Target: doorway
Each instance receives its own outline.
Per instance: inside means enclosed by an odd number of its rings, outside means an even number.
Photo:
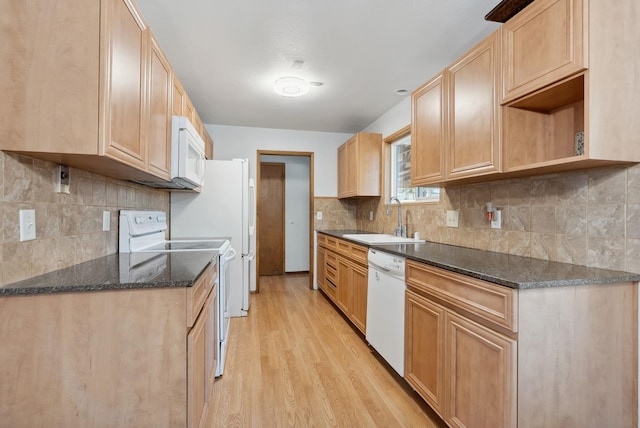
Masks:
[[[260,162],[259,166],[261,183],[259,195],[258,216],[262,221],[258,229],[258,239],[261,244],[261,250],[258,254],[257,266],[259,267],[258,276],[281,275],[285,273],[285,163]]]
[[[308,271],[308,288],[313,289],[314,257],[313,211],[314,189],[314,152],[276,151],[257,150],[256,187],[257,193],[261,195],[263,187],[260,164],[265,163],[285,163],[285,176],[286,180],[285,189],[285,212],[284,226],[285,248],[284,252],[285,260],[284,273],[295,272],[299,273]],[[291,208],[291,198],[286,187],[293,181],[297,183],[295,179],[296,174],[288,174],[287,169],[292,164],[301,163],[305,160],[306,166],[306,174],[304,184],[306,188],[305,197],[295,199]],[[256,292],[260,291],[261,253],[268,251],[262,241],[261,232],[265,220],[258,214],[256,224],[257,228],[256,239]],[[292,221],[286,217],[300,207],[304,207],[306,212],[295,214],[304,216],[304,225],[299,221],[294,221],[298,229],[292,233],[287,232],[291,227]],[[290,259],[295,258],[299,263],[301,256],[304,263],[306,257],[305,268],[294,268],[288,271]],[[260,197],[257,197],[257,212],[260,213],[262,209],[261,205],[270,202],[265,201],[261,202]],[[285,250],[292,245],[292,240],[298,247],[302,246],[302,251],[294,249],[290,251]]]

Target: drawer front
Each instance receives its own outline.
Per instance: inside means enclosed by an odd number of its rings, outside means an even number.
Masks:
[[[187,289],[187,327],[192,328],[209,294],[213,287],[217,273],[218,266],[217,263],[210,263],[205,270],[196,281],[195,284]]]
[[[318,233],[317,236],[317,244],[318,246],[327,247],[327,236],[323,234]]]
[[[326,244],[327,248],[337,251],[338,249],[338,239],[333,237],[327,236],[326,239]]]
[[[517,290],[493,284],[416,262],[408,259],[406,265],[406,279],[407,285],[441,300],[456,308],[461,309],[482,319],[499,326],[504,327],[515,333],[518,329],[517,320]]]
[[[326,279],[332,281],[335,286],[337,279],[337,257],[334,253],[328,252],[325,257],[325,271]]]
[[[351,245],[349,242],[342,240],[337,240],[337,250],[342,254],[348,256],[350,253]]]
[[[350,244],[350,256],[352,260],[366,265],[368,256],[368,248],[366,247],[355,244]]]

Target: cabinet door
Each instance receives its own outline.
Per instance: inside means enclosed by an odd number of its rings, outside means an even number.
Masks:
[[[444,76],[442,72],[412,94],[412,122],[411,126],[412,132],[411,181],[412,186],[424,185],[443,181],[445,177],[445,155],[446,103],[444,91]]]
[[[368,289],[368,269],[356,264],[351,265],[350,285],[352,289],[352,304],[350,313],[350,317],[355,326],[364,334],[366,334],[367,295]]]
[[[195,117],[195,110],[193,105],[190,99],[186,93],[185,94],[185,105],[183,113],[183,115],[187,117],[192,124],[194,123]]]
[[[338,147],[338,197],[345,197],[347,194],[347,148],[346,143]]]
[[[337,259],[337,272],[338,276],[337,291],[337,299],[336,303],[343,313],[348,315],[351,306],[352,296],[352,289],[350,281],[351,277],[351,267],[349,262],[342,257],[338,256]]]
[[[516,342],[485,327],[447,311],[446,316],[446,346],[445,350],[446,408],[445,420],[450,427],[515,427],[517,422],[516,371]]]
[[[219,358],[218,351],[218,300],[217,285],[214,286],[202,311],[208,311],[207,323],[205,327],[206,342],[205,355],[205,378],[207,382],[205,386],[205,402],[209,402],[211,399],[217,364]]]
[[[171,123],[173,82],[171,66],[159,46],[153,34],[149,31],[151,54],[149,65],[149,115],[147,140],[148,154],[148,171],[158,176],[166,179],[170,179],[170,157]]]
[[[500,140],[500,108],[498,100],[498,89],[500,68],[498,42],[498,31],[494,33],[478,44],[447,70],[449,124],[447,179],[469,176],[475,176],[500,170]]]
[[[323,290],[325,289],[325,249],[321,247],[317,247],[316,256],[316,281],[319,288]]]
[[[185,115],[186,93],[182,85],[174,73],[173,80],[173,84],[172,115],[183,116]]]
[[[208,390],[207,384],[208,382],[206,362],[207,350],[207,341],[206,328],[210,316],[208,311],[203,310],[197,320],[187,337],[187,404],[188,408],[187,415],[187,427],[192,428],[203,426],[206,417],[208,406],[208,402],[206,394]]]
[[[347,142],[346,168],[346,195],[354,196],[358,194],[358,177],[360,173],[358,166],[358,144],[357,137],[354,137]]]
[[[587,64],[586,43],[583,27],[585,21],[583,15],[583,0],[538,0],[508,21],[501,27],[504,70],[503,83],[503,102],[514,99],[585,69]]]
[[[405,320],[405,378],[425,401],[439,414],[444,417],[444,379],[445,313],[442,307],[407,289],[406,293]]]
[[[113,0],[105,3],[107,11],[103,15],[106,21],[103,36],[106,40],[102,45],[107,47],[104,57],[106,66],[103,72],[103,83],[106,87],[103,108],[102,123],[104,139],[104,154],[141,170],[146,169],[146,114],[145,108],[146,90],[147,36],[145,23],[131,0]]]

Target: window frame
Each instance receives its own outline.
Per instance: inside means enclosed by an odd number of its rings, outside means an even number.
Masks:
[[[389,204],[389,200],[393,195],[391,193],[391,150],[392,144],[411,135],[411,125],[408,125],[391,134],[383,139],[383,172],[384,170],[383,181],[384,187],[383,192],[385,200],[385,204]],[[419,205],[432,205],[441,203],[442,192],[441,190],[438,199],[422,200],[407,200],[401,201],[402,204]],[[418,186],[421,187],[439,187],[437,186]]]

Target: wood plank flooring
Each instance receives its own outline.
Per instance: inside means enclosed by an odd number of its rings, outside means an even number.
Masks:
[[[308,275],[261,277],[260,293],[251,296],[250,317],[231,319],[229,346],[224,375],[215,381],[207,427],[443,427],[446,426],[393,370],[381,362],[380,358],[319,291],[308,290]]]

